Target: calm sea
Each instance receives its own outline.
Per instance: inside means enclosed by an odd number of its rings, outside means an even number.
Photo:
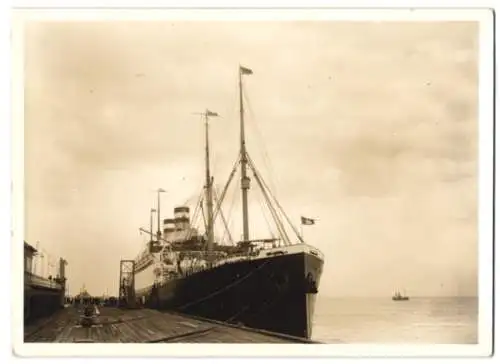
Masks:
[[[385,298],[331,298],[318,296],[315,311],[312,339],[326,343],[385,343],[456,344],[477,344],[478,298],[412,298],[408,301],[392,301],[391,297]]]

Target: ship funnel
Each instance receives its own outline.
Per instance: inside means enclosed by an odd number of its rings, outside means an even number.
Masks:
[[[178,206],[180,207],[175,207],[174,210],[175,226],[176,230],[185,230],[189,229],[190,225],[190,211],[189,207],[185,206]]]
[[[166,240],[170,240],[172,239],[172,235],[175,231],[176,227],[175,220],[176,219],[170,218],[163,220],[163,230],[164,236]]]
[[[65,259],[61,258],[59,260],[59,270],[58,274],[61,284],[63,284],[64,287],[65,285],[66,277],[65,273],[65,268],[67,264],[67,262]],[[62,291],[65,292],[65,290]],[[63,294],[64,296],[64,293]]]

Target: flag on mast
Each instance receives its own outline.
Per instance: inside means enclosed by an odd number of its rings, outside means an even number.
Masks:
[[[305,217],[301,216],[301,224],[304,225],[314,225],[315,223],[315,219]]]
[[[252,75],[253,73],[254,72],[250,69],[242,66],[240,66],[240,74],[245,75]]]
[[[207,109],[206,111],[206,115],[209,116],[215,117],[219,116],[217,112],[213,112]]]

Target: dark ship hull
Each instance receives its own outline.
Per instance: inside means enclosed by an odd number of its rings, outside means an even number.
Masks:
[[[407,297],[393,297],[392,300],[395,301],[407,301],[410,299]]]
[[[296,252],[274,250],[266,253],[267,257],[228,263],[183,277],[170,280],[163,284],[136,293],[139,299],[144,300],[147,306],[158,309],[167,309],[188,314],[230,323],[237,323],[249,327],[310,339],[316,297],[323,267],[323,259],[315,249],[306,245],[300,245],[301,249]]]

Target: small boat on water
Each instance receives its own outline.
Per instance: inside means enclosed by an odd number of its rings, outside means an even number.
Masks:
[[[395,301],[405,301],[409,300],[409,297],[405,294],[401,294],[398,289],[392,297],[392,300]]]

